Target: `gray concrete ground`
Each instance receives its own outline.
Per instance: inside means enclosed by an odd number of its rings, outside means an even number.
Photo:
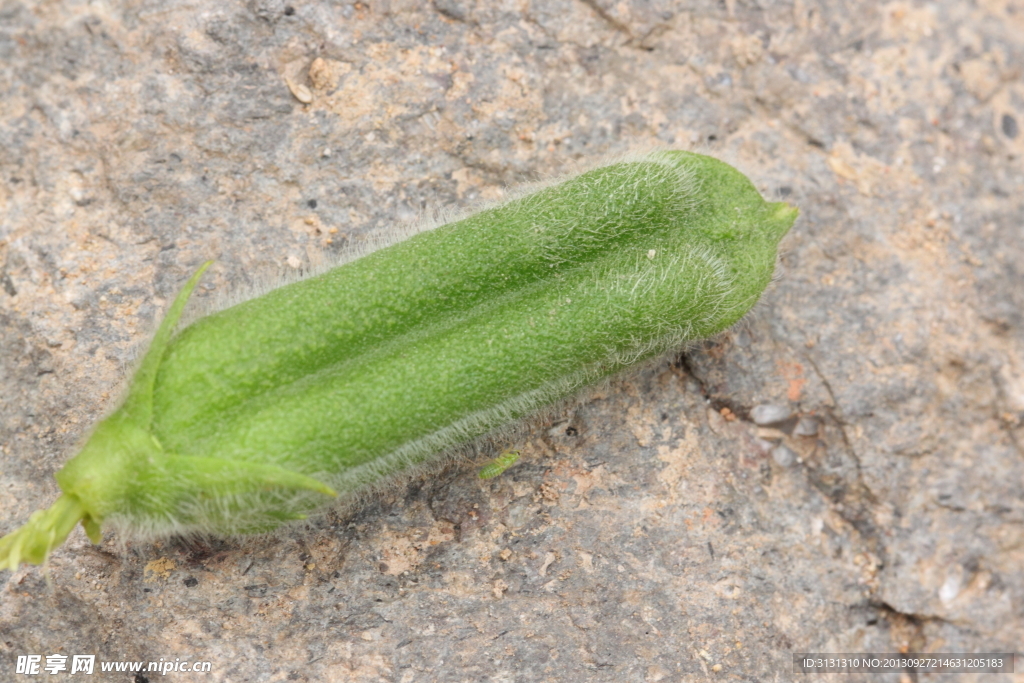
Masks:
[[[1019,0],[853,2],[746,0],[438,0],[154,2],[2,0],[0,27],[0,531],[11,530],[57,496],[52,475],[117,396],[123,368],[185,278],[209,257],[217,261],[200,297],[243,289],[300,269],[426,211],[500,197],[506,185],[551,176],[598,157],[654,143],[713,152],[752,176],[766,195],[797,203],[803,214],[784,244],[779,279],[752,317],[721,337],[611,383],[556,421],[542,423],[520,443],[524,459],[499,479],[481,482],[466,463],[299,530],[253,541],[92,547],[79,530],[52,559],[49,586],[38,567],[0,575],[0,678],[13,681],[17,654],[96,654],[100,660],[186,659],[212,662],[211,674],[168,674],[176,681],[734,681],[839,680],[793,673],[791,652],[1022,651],[1024,639],[1024,7]],[[1022,675],[962,675],[947,680],[1023,681]],[[120,673],[87,680],[164,680],[158,675]],[[922,679],[895,674],[843,676],[843,681]],[[773,409],[794,415],[780,425],[759,426]]]

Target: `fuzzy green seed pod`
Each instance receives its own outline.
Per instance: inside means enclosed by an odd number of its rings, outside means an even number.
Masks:
[[[55,475],[63,493],[50,509],[34,513],[26,526],[0,540],[0,568],[43,562],[80,520],[94,542],[108,524],[143,539],[179,534],[238,534],[266,531],[315,511],[336,495],[349,493],[527,416],[589,383],[692,340],[710,336],[732,325],[754,305],[772,277],[778,243],[796,219],[794,207],[765,201],[742,173],[710,157],[673,150],[607,165],[372,253],[357,260],[200,319],[174,334],[179,318],[203,271],[195,274],[171,306],[117,411],[97,425],[81,451]]]

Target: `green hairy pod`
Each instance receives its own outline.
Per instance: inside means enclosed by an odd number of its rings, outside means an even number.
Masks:
[[[610,164],[415,236],[346,264],[202,318],[174,332],[188,298],[206,266],[191,278],[170,308],[132,380],[122,406],[96,426],[82,448],[55,476],[63,492],[51,508],[34,513],[24,527],[0,539],[0,567],[15,569],[21,562],[42,563],[80,521],[94,543],[108,526],[142,539],[195,534],[225,535],[264,532],[312,513],[336,496],[351,493],[528,416],[585,385],[695,339],[706,338],[737,322],[756,302],[772,277],[778,244],[798,215],[786,203],[766,203],[748,179],[727,164],[699,154],[668,150]],[[496,476],[514,460],[499,460],[480,475]]]

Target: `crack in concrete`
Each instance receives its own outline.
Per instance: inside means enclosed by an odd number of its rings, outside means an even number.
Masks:
[[[992,369],[992,382],[996,390],[998,398],[995,419],[1001,430],[1006,433],[1013,448],[1019,456],[1024,457],[1024,446],[1019,439],[1016,431],[1017,427],[1004,418],[1005,415],[1013,415],[1014,411],[1010,408],[1010,400],[1003,383],[1000,379],[998,369]]]
[[[956,626],[955,623],[943,617],[936,615],[911,612],[904,612],[894,607],[884,600],[878,600],[869,602],[870,606],[882,612],[885,616],[901,618],[910,622],[916,626],[923,627],[925,623],[933,622]]]
[[[805,464],[804,469],[812,486],[831,503],[835,512],[859,534],[871,551],[881,556],[884,562],[886,558],[881,543],[881,536],[876,528],[869,511],[870,506],[878,505],[878,499],[874,492],[865,484],[860,459],[854,449],[844,428],[846,423],[831,410],[828,410],[829,417],[839,428],[845,451],[853,462],[856,475],[851,483],[840,477],[838,487],[816,469]],[[697,382],[701,393],[714,409],[728,408],[739,420],[750,423],[750,407],[719,398],[712,398],[708,388],[691,363],[687,354],[683,351],[678,358],[678,367]],[[828,392],[834,405],[838,406],[832,389],[813,360],[808,357],[808,361]]]
[[[911,613],[901,611],[884,600],[878,599],[868,599],[864,607],[877,614],[877,620],[868,621],[869,625],[874,626],[878,621],[885,622],[891,642],[899,648],[900,652],[907,650],[911,652],[925,652],[929,644],[925,630],[925,626],[930,623],[957,625],[941,617],[927,614]]]
[[[614,30],[621,33],[629,38],[630,43],[634,43],[636,38],[629,26],[617,19],[609,13],[594,0],[577,0],[589,8]]]
[[[470,23],[463,8],[449,2],[434,0],[431,4],[436,12],[453,21],[460,23]]]
[[[847,454],[854,463],[856,475],[851,497],[857,504],[849,511],[844,501],[833,501],[843,505],[835,511],[858,531],[877,553],[884,555],[879,534],[869,514],[869,507],[879,504],[879,499],[872,489],[865,483],[861,458],[853,446],[846,429],[849,423],[842,418],[842,412],[831,385],[814,360],[808,354],[803,354],[804,359],[812,368],[824,387],[832,403],[832,408],[826,408],[827,414],[838,428]],[[811,476],[815,486],[819,486],[819,477]],[[826,491],[819,488],[826,497],[832,498]],[[820,486],[827,486],[827,482],[820,480]],[[882,557],[883,562],[888,558]]]
[[[713,398],[710,391],[705,382],[699,375],[692,364],[686,351],[679,354],[675,365],[698,384],[701,394],[714,410],[720,411],[725,407],[738,418],[746,422],[752,422],[749,417],[751,408],[728,399],[718,398]]]

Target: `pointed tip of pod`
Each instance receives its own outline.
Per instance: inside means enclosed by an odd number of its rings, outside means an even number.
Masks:
[[[785,202],[775,202],[770,204],[772,211],[771,219],[790,224],[795,221],[799,214],[799,208]]]
[[[799,215],[799,209],[796,207],[785,202],[773,202],[768,205],[769,209],[768,222],[773,227],[776,234],[776,238],[780,240],[791,228]]]

